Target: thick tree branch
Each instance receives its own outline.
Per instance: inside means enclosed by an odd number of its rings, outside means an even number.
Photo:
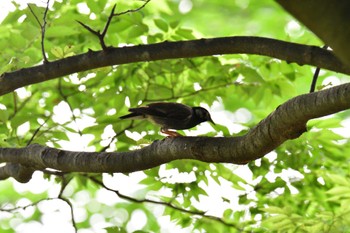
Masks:
[[[84,54],[73,56],[30,68],[26,68],[9,73],[5,73],[0,76],[0,96],[8,93],[20,87],[49,80],[74,73],[112,65],[132,63],[144,61],[154,61],[159,60],[207,56],[219,54],[237,54],[241,53],[262,55],[276,58],[290,62],[295,62],[301,65],[306,64],[343,73],[350,74],[350,67],[343,64],[336,58],[332,52],[321,48],[266,38],[256,37],[226,37],[222,38],[204,39],[190,41],[168,42],[164,42],[155,44],[116,48],[110,48],[104,51],[90,51]]]
[[[276,1],[305,25],[328,45],[333,49],[338,58],[342,60],[344,64],[350,65],[350,48],[349,44],[350,38],[350,29],[349,25],[350,17],[350,1],[346,0],[328,1],[330,0],[295,0],[291,1],[287,0],[278,0]]]
[[[15,164],[11,163],[7,163],[5,166],[1,167],[0,168],[0,180],[3,180],[12,177],[18,181],[18,182],[25,183],[29,181],[30,181],[31,178],[33,173],[35,170],[32,169],[17,163]]]
[[[239,137],[220,137],[216,138],[204,137],[186,137],[166,138],[160,141],[155,141],[150,145],[141,149],[127,152],[116,152],[112,153],[102,152],[79,152],[67,151],[43,146],[36,144],[23,148],[0,148],[0,163],[20,164],[26,167],[39,170],[50,168],[65,172],[130,172],[148,169],[177,159],[193,159],[208,162],[225,162],[237,164],[245,163],[260,158],[280,145],[287,140],[296,138],[306,131],[306,124],[308,120],[332,114],[350,108],[350,84],[345,84],[321,91],[298,96],[284,103],[252,129],[246,135]],[[4,179],[15,173],[7,173],[7,176],[0,174],[0,178]],[[8,164],[1,168],[0,173],[9,165]]]

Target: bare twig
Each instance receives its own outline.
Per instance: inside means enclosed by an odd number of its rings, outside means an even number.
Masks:
[[[31,203],[27,205],[23,206],[18,206],[11,208],[0,208],[0,211],[5,212],[6,212],[10,213],[15,212],[19,210],[24,210],[30,207],[32,207],[36,206],[40,203],[46,201],[57,200],[61,200],[68,204],[71,210],[72,218],[72,223],[76,233],[77,231],[77,229],[76,224],[73,218],[73,207],[71,202],[66,198],[59,197],[57,198],[47,198],[34,202]]]
[[[33,207],[44,201],[57,200],[57,198],[45,198],[47,199],[43,199],[24,206],[18,206],[11,208],[0,208],[0,211],[5,212],[13,212],[17,211],[21,209],[25,210],[26,208]]]
[[[77,20],[77,22],[87,30],[93,34],[99,37],[100,34],[99,31],[96,31],[91,28],[80,21]]]
[[[36,93],[38,93],[37,91],[33,91],[29,97],[27,98],[18,106],[18,100],[17,96],[18,97],[16,92],[13,92],[14,104],[14,109],[13,113],[9,116],[9,120],[10,120],[15,117],[18,112],[23,109],[26,105]]]
[[[63,201],[69,206],[71,214],[71,219],[73,227],[75,231],[76,233],[78,229],[77,228],[76,223],[74,219],[74,214],[73,205],[69,199],[65,197],[64,198],[61,194],[61,196],[59,196],[59,200],[60,199]]]
[[[112,189],[106,186],[102,181],[98,180],[94,177],[85,175],[85,177],[86,177],[95,183],[99,185],[109,191],[113,192],[119,197],[125,200],[126,200],[137,203],[148,203],[165,206],[170,208],[181,212],[184,213],[192,215],[198,215],[204,218],[210,219],[216,221],[217,221],[227,226],[236,228],[238,230],[243,231],[236,224],[227,222],[224,220],[220,218],[214,216],[206,215],[206,212],[202,211],[197,211],[189,210],[178,207],[166,202],[156,201],[148,199],[138,199],[122,194],[117,190]]]
[[[102,32],[101,34],[100,30],[94,30],[90,27],[80,21],[76,21],[87,30],[93,34],[98,37],[100,44],[103,50],[107,50],[108,48],[105,43],[104,39],[108,30],[109,27],[112,19],[114,18],[112,17],[118,16],[132,12],[136,12],[140,10],[145,7],[150,0],[146,0],[143,5],[135,9],[132,9],[118,13],[114,13],[116,8],[116,3],[113,7],[109,16]]]
[[[311,85],[310,89],[310,93],[314,92],[315,90],[316,85],[320,70],[320,67],[317,67],[313,76],[312,84]],[[329,47],[326,45],[325,45],[321,48],[326,49]]]
[[[111,12],[105,25],[104,29],[102,33],[98,30],[96,31],[91,28],[83,23],[79,21],[77,21],[77,22],[90,32],[96,36],[97,36],[100,42],[100,44],[103,50],[107,50],[108,48],[105,43],[104,40],[104,38],[106,34],[111,21],[113,17],[116,6],[116,3],[113,7]]]
[[[104,49],[106,48],[105,44],[104,45],[103,39],[104,38],[106,34],[111,21],[113,17],[116,6],[116,3],[113,7],[111,12],[109,16],[103,31],[100,35],[101,35],[102,40],[103,44],[105,47]],[[100,41],[101,43],[101,40]]]
[[[112,15],[114,16],[118,16],[129,13],[136,12],[140,10],[146,6],[151,0],[145,0],[144,4],[141,6],[135,9],[131,9],[118,13]]]
[[[34,132],[32,136],[28,142],[27,141],[27,146],[31,144],[31,143],[37,135],[42,127],[43,126],[47,123],[46,122],[50,119],[50,115],[48,118],[47,116],[47,119],[41,124],[39,126]]]
[[[13,112],[14,116],[16,114],[18,109],[17,106],[17,93],[15,92],[13,92],[13,98],[14,110],[14,114]]]
[[[61,188],[59,193],[58,198],[65,202],[69,207],[70,209],[71,214],[71,218],[72,224],[75,230],[75,232],[77,232],[77,228],[75,220],[74,221],[74,216],[73,205],[69,199],[63,196],[63,192],[64,190],[72,179],[70,178],[67,179],[66,176],[62,176]]]
[[[47,0],[46,6],[43,17],[43,23],[40,22],[40,21],[29,4],[27,4],[29,9],[35,18],[39,25],[41,29],[41,46],[42,54],[44,62],[44,64],[49,62],[46,56],[44,44],[46,28],[47,21],[46,20],[47,15],[49,7],[50,0]]]

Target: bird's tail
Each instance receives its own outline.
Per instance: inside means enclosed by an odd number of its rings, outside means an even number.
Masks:
[[[121,119],[142,119],[146,117],[142,114],[138,113],[132,113],[119,117]]]

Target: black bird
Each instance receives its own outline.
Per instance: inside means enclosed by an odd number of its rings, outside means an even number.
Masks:
[[[152,103],[145,106],[134,108],[129,109],[130,114],[126,115],[120,117],[120,119],[147,119],[156,124],[161,125],[161,132],[168,135],[172,137],[181,136],[181,134],[173,131],[169,131],[169,129],[182,130],[191,128],[203,122],[208,121],[212,122],[215,125],[208,111],[201,107],[191,107],[183,104],[177,103],[172,103],[159,102],[155,103]]]

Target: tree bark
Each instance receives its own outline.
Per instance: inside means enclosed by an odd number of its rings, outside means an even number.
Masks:
[[[47,81],[52,79],[79,72],[107,66],[145,61],[154,61],[159,60],[196,57],[223,54],[238,54],[242,53],[269,56],[290,62],[294,62],[300,65],[310,65],[346,74],[350,74],[350,67],[343,64],[336,58],[332,52],[321,48],[266,38],[256,37],[223,37],[225,38],[202,39],[198,40],[174,42],[164,42],[155,44],[116,48],[110,48],[104,51],[90,51],[86,53],[66,58],[29,68],[24,68],[17,71],[2,74],[0,77],[0,96],[13,91],[18,88],[37,83]]]
[[[141,149],[127,152],[77,152],[62,150],[34,144],[24,148],[0,148],[0,163],[8,163],[0,169],[0,179],[5,179],[12,176],[20,182],[26,182],[30,180],[31,174],[34,170],[42,170],[48,168],[66,172],[95,172],[99,173],[130,172],[148,169],[177,159],[193,159],[208,162],[224,162],[238,164],[244,164],[250,161],[260,158],[280,145],[287,140],[296,138],[306,131],[306,124],[308,120],[336,113],[350,108],[350,84],[343,84],[326,90],[298,96],[284,103],[252,129],[246,135],[239,137],[185,137],[165,138]]]

